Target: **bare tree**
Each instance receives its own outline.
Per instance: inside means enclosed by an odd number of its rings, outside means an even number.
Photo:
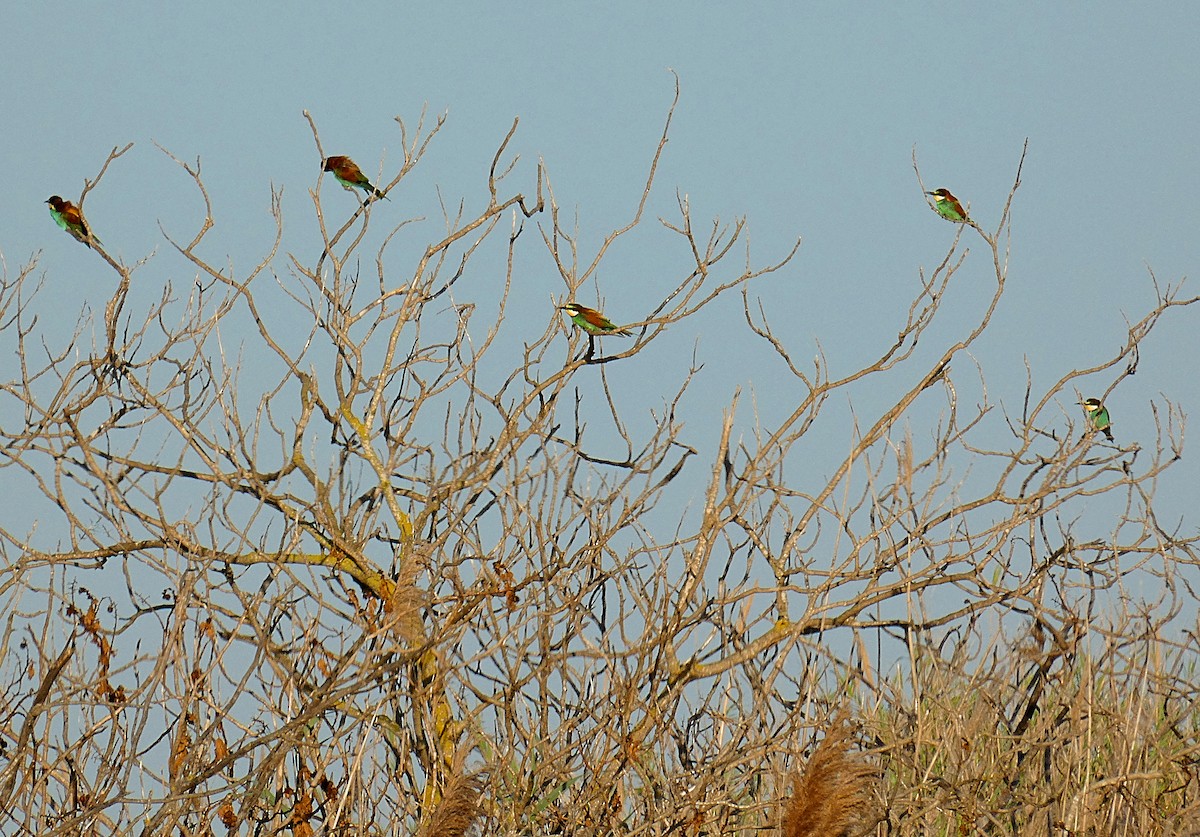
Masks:
[[[397,219],[400,188],[444,126],[398,122],[405,160],[380,186],[394,201],[368,197],[348,216],[310,192],[320,238],[306,253],[281,253],[283,215],[276,193],[274,243],[254,267],[237,269],[208,259],[214,214],[198,165],[176,159],[207,208],[191,236],[163,233],[197,278],[184,296],[171,286],[145,311],[130,305],[130,287],[154,262],[127,265],[95,247],[118,281],[93,352],[46,340],[35,315],[37,259],[2,284],[0,312],[21,368],[5,380],[4,467],[47,502],[45,519],[3,529],[6,643],[0,784],[9,803],[0,823],[36,833],[250,834],[754,833],[776,817],[792,755],[847,706],[874,761],[845,761],[858,783],[869,763],[895,779],[878,790],[881,814],[850,819],[905,834],[983,821],[1009,829],[1131,827],[1183,817],[1196,806],[1194,699],[1196,634],[1164,647],[1156,631],[1196,605],[1185,575],[1195,566],[1194,537],[1163,529],[1153,511],[1156,480],[1182,453],[1183,415],[1168,401],[1152,447],[1107,442],[1057,406],[1082,374],[1110,373],[1110,391],[1136,369],[1139,345],[1164,316],[1195,301],[1166,286],[1114,356],[1062,376],[1001,416],[971,355],[1006,290],[1011,208],[1021,186],[1020,165],[996,230],[964,226],[873,361],[843,375],[823,353],[805,363],[754,298],[755,282],[787,265],[800,243],[764,266],[749,251],[744,218],[695,230],[686,198],[654,233],[685,248],[678,280],[631,328],[633,339],[584,335],[547,304],[545,330],[517,335],[506,324],[526,260],[542,258],[561,278],[560,303],[578,298],[617,241],[644,226],[670,113],[629,219],[586,254],[540,162],[517,189],[516,124],[499,142],[479,196],[440,209],[443,229],[416,247],[422,218]],[[789,378],[797,406],[779,421],[745,423],[741,397],[730,397],[715,445],[700,444],[686,422],[685,396],[703,385],[699,367],[681,370],[653,409],[623,402],[609,377],[718,300],[738,294],[764,367]],[[1076,783],[1060,767],[1087,713],[1118,712],[1123,695],[1082,690],[1088,680],[1137,684],[1156,719],[1129,735],[1111,731],[1112,757]],[[971,254],[964,237],[990,261],[996,287],[970,324],[944,323],[942,301]],[[867,385],[898,394],[884,409],[830,419],[834,394],[853,398]],[[1161,578],[1161,601],[1105,598],[1135,573]],[[1111,497],[1119,511],[1102,528],[1081,519],[1082,502]],[[801,467],[816,451],[844,451],[825,473]],[[1126,665],[1133,644],[1158,656],[1150,669]],[[484,274],[494,294],[466,290]],[[316,156],[328,156],[310,117]]]

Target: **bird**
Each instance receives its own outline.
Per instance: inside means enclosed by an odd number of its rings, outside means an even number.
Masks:
[[[566,312],[577,326],[591,336],[611,334],[619,336],[631,336],[632,332],[628,329],[619,327],[606,318],[600,311],[573,302],[559,306],[559,310]]]
[[[1111,420],[1107,409],[1098,398],[1092,397],[1080,402],[1093,428],[1104,433],[1110,442],[1115,441],[1111,428]]]
[[[960,201],[946,188],[939,189],[925,193],[935,198],[935,210],[944,218],[955,223],[973,223],[969,218],[966,211]]]
[[[69,200],[65,200],[57,195],[52,195],[45,202],[49,207],[50,214],[55,222],[63,229],[90,248],[92,239],[100,244],[99,239],[91,235],[83,219],[80,209]]]
[[[323,160],[323,170],[332,173],[340,184],[348,190],[359,188],[363,190],[370,196],[385,198],[386,194],[371,184],[361,170],[349,157],[339,155],[329,157]]]

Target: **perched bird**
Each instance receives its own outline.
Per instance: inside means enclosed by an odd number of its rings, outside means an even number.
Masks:
[[[90,239],[100,243],[99,239],[92,236],[85,223],[79,209],[70,200],[65,200],[57,195],[53,195],[45,201],[49,206],[49,210],[53,219],[61,228],[86,245],[91,248]]]
[[[1114,441],[1114,437],[1111,431],[1111,422],[1109,414],[1106,408],[1098,398],[1087,398],[1086,400],[1079,402],[1084,409],[1091,424],[1094,429],[1103,432],[1109,441]]]
[[[569,303],[559,307],[559,310],[565,311],[571,318],[574,324],[590,335],[595,336],[610,334],[621,336],[632,336],[632,331],[619,327],[613,323],[600,312],[576,303]]]
[[[936,211],[945,219],[958,223],[972,223],[961,203],[948,189],[941,188],[925,194],[934,197]]]
[[[387,197],[384,193],[370,183],[359,167],[347,156],[331,156],[323,161],[323,170],[332,173],[340,184],[348,190],[359,188],[363,190],[370,196],[381,198]]]

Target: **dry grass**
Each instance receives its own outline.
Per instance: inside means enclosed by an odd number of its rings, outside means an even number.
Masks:
[[[426,825],[419,832],[419,837],[464,837],[476,822],[481,814],[480,799],[483,783],[481,777],[477,774],[469,775],[463,772],[459,772],[450,778],[444,790],[442,798]]]
[[[637,781],[628,776],[609,782],[581,782],[542,812],[538,800],[515,819],[528,827],[541,822],[554,834],[661,834],[805,837],[1012,835],[1200,835],[1200,686],[1195,645],[1172,645],[1148,630],[1137,636],[1130,622],[1117,631],[1102,632],[1075,624],[1057,633],[1066,643],[1037,643],[1035,633],[992,645],[972,658],[944,647],[914,646],[913,666],[870,694],[856,694],[853,724],[839,719],[816,724],[816,738],[824,737],[808,759],[790,773],[770,767],[780,749],[762,729],[705,763],[670,767],[671,751],[640,760]],[[814,734],[809,726],[788,732],[801,740]],[[517,827],[482,833],[526,833]]]
[[[833,725],[804,768],[793,773],[791,798],[784,804],[781,815],[780,837],[849,837],[860,833],[872,807],[872,786],[878,773],[877,769],[866,762],[852,756],[850,734],[845,724],[838,722]]]
[[[879,739],[888,825],[880,834],[1167,835],[1194,833],[1200,818],[1200,782],[1197,778],[1200,682],[1196,677],[1195,648],[1175,648],[1151,634],[1135,637],[1085,635],[1077,626],[1069,647],[1049,650],[1028,644],[994,656],[971,670],[929,648],[922,649],[910,680],[895,684],[892,704],[882,704],[863,722]]]

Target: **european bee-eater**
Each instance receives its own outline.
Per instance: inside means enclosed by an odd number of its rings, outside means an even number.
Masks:
[[[323,170],[332,173],[340,184],[347,189],[360,188],[368,194],[380,198],[387,197],[384,193],[370,183],[359,167],[347,156],[331,156],[323,161]]]
[[[936,211],[945,219],[958,223],[971,223],[966,211],[959,200],[947,189],[940,188],[926,194],[934,197]]]
[[[79,209],[70,200],[65,200],[57,195],[53,195],[45,201],[50,207],[49,211],[53,219],[61,228],[86,245],[91,248],[90,239],[100,243],[99,239],[92,236],[85,223]]]
[[[1115,441],[1111,429],[1111,422],[1109,414],[1106,408],[1098,398],[1087,398],[1086,400],[1079,402],[1084,409],[1091,424],[1094,429],[1103,432],[1109,441]]]
[[[559,307],[559,310],[565,311],[576,325],[590,335],[595,336],[610,334],[621,336],[631,336],[632,332],[627,329],[619,327],[613,323],[600,312],[576,303],[569,303]]]

